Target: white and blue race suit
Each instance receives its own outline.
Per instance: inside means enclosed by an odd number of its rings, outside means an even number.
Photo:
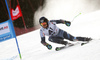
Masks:
[[[48,27],[46,28],[41,27],[40,31],[41,41],[42,45],[43,43],[47,43],[45,41],[45,35],[50,37],[49,38],[48,40],[52,42],[59,43],[60,43],[60,41],[64,40],[62,39],[67,39],[72,41],[74,41],[72,40],[77,38],[71,35],[65,31],[63,31],[63,30],[58,28],[56,25],[56,24],[63,23],[65,22],[62,20],[51,20],[49,21],[48,22]]]

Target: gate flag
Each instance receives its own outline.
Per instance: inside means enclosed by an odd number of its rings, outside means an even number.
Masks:
[[[11,18],[13,22],[14,20],[16,20],[21,17],[24,25],[25,30],[27,32],[27,27],[26,27],[25,21],[24,21],[24,18],[20,7],[20,5],[18,0],[10,0],[9,2],[10,2],[10,15],[11,15]],[[13,4],[11,4],[13,2]],[[16,3],[15,5],[14,3]],[[14,1],[14,2],[13,1]]]
[[[21,10],[19,5],[17,5],[15,10],[12,8],[10,9],[11,15],[12,20],[16,20],[18,18],[22,16]]]

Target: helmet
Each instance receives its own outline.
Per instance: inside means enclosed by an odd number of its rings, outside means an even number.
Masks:
[[[44,17],[41,17],[39,20],[40,25],[42,24],[40,23],[46,22],[48,26],[48,19]]]

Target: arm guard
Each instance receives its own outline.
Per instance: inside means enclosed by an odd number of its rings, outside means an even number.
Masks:
[[[64,23],[64,20],[52,20],[49,22],[56,22],[57,24],[62,23]]]
[[[71,24],[71,22],[69,21],[63,20],[59,19],[61,20],[52,20],[49,22],[56,22],[57,24],[62,23],[68,26],[72,25]]]

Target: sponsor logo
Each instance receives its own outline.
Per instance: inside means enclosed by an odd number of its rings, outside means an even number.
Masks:
[[[9,26],[8,23],[8,22],[0,25],[0,35],[10,32]]]
[[[11,38],[11,34],[8,34],[8,35],[0,37],[0,41],[6,40]]]
[[[8,26],[3,26],[5,27],[1,27],[0,30],[8,29]]]

